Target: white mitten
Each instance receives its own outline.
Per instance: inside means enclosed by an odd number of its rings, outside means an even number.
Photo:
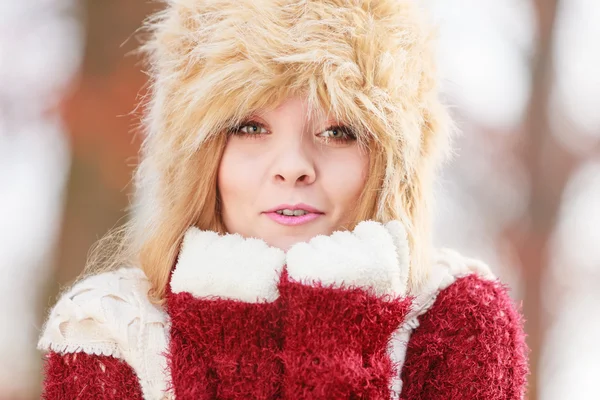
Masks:
[[[407,288],[409,268],[409,248],[405,228],[399,221],[392,221],[384,225],[374,221],[363,221],[352,231],[338,231],[329,236],[319,235],[307,242],[295,244],[286,254],[288,275],[293,280],[303,282],[317,281],[322,284],[340,287],[357,287],[373,290],[376,295],[405,296]]]

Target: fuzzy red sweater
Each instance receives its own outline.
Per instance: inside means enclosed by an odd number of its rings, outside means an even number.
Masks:
[[[393,369],[385,353],[387,335],[401,322],[408,300],[386,305],[360,291],[306,287],[288,282],[283,292],[297,307],[286,317],[285,340],[274,330],[281,322],[274,318],[269,322],[269,309],[257,304],[255,310],[227,301],[194,299],[186,293],[171,299],[169,305],[174,323],[170,358],[176,399],[274,399],[278,398],[297,399],[390,399],[388,387]],[[526,354],[521,319],[515,310],[504,286],[472,275],[461,279],[440,293],[434,306],[425,314],[410,340],[402,373],[403,387],[401,399],[523,399],[527,371]],[[127,364],[111,357],[81,354],[77,357],[73,354],[60,355],[53,352],[47,358],[44,399],[142,399],[141,390],[132,370]],[[200,324],[201,318],[209,318],[211,324]],[[277,353],[279,345],[286,351]]]
[[[523,399],[526,384],[527,354],[520,314],[513,305],[506,287],[494,279],[485,278],[475,273],[462,274],[432,297],[432,303],[425,306],[418,296],[382,294],[361,285],[336,285],[327,280],[301,280],[284,270],[276,284],[277,294],[268,301],[245,301],[220,295],[214,291],[203,296],[189,291],[174,290],[169,292],[165,310],[171,320],[166,355],[170,392],[163,398],[192,399],[498,399]],[[136,399],[155,398],[144,394],[134,369],[126,362],[111,356],[84,353],[64,354],[52,350],[47,357],[43,399]],[[400,358],[392,356],[390,349],[394,334],[409,326],[411,334]],[[426,311],[411,319],[416,307],[425,307]],[[401,381],[401,393],[392,389]]]

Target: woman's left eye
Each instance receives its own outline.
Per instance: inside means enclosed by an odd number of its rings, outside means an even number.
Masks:
[[[243,133],[253,135],[266,133],[267,131],[263,126],[257,123],[248,123],[250,124],[246,124],[239,127],[239,131]]]
[[[332,140],[339,141],[349,141],[356,140],[356,136],[349,127],[343,126],[334,126],[329,128],[328,128],[320,134],[318,136],[329,140],[334,139]]]

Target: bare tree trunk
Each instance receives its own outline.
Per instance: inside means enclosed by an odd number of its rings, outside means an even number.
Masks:
[[[538,20],[538,42],[531,68],[532,78],[532,91],[525,125],[522,157],[523,162],[530,174],[530,195],[527,218],[517,228],[518,234],[514,241],[521,262],[525,285],[524,310],[530,355],[531,374],[529,378],[528,399],[537,400],[539,396],[539,363],[544,341],[544,334],[548,323],[541,300],[543,278],[548,262],[547,243],[554,229],[563,189],[567,182],[572,168],[565,168],[569,158],[563,157],[565,152],[552,136],[548,115],[548,105],[553,79],[553,69],[552,62],[554,38],[554,28],[559,0],[533,0]]]
[[[138,121],[136,116],[131,115],[136,105],[136,99],[146,82],[146,77],[140,70],[139,58],[126,54],[139,45],[133,36],[145,17],[156,8],[156,4],[142,1],[125,2],[121,0],[87,0],[81,4],[84,9],[85,51],[79,82],[71,95],[63,102],[61,109],[72,141],[73,159],[67,195],[67,202],[59,246],[56,282],[63,285],[73,280],[83,269],[90,247],[122,218],[128,201],[126,187],[131,177],[133,163],[139,144],[132,132]]]

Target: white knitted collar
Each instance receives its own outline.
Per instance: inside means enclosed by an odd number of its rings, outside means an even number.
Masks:
[[[365,221],[358,224],[353,231],[338,231],[328,236],[320,235],[307,242],[297,243],[286,252],[267,245],[263,240],[232,234],[220,235],[211,231],[203,231],[193,227],[186,232],[177,262],[171,280],[172,293],[188,292],[198,297],[208,297],[213,296],[250,302],[273,301],[278,297],[277,284],[281,272],[286,264],[290,278],[297,281],[319,281],[323,284],[337,286],[355,286],[372,289],[376,294],[404,295],[407,286],[409,263],[408,243],[404,228],[398,220],[383,224],[372,221]]]

